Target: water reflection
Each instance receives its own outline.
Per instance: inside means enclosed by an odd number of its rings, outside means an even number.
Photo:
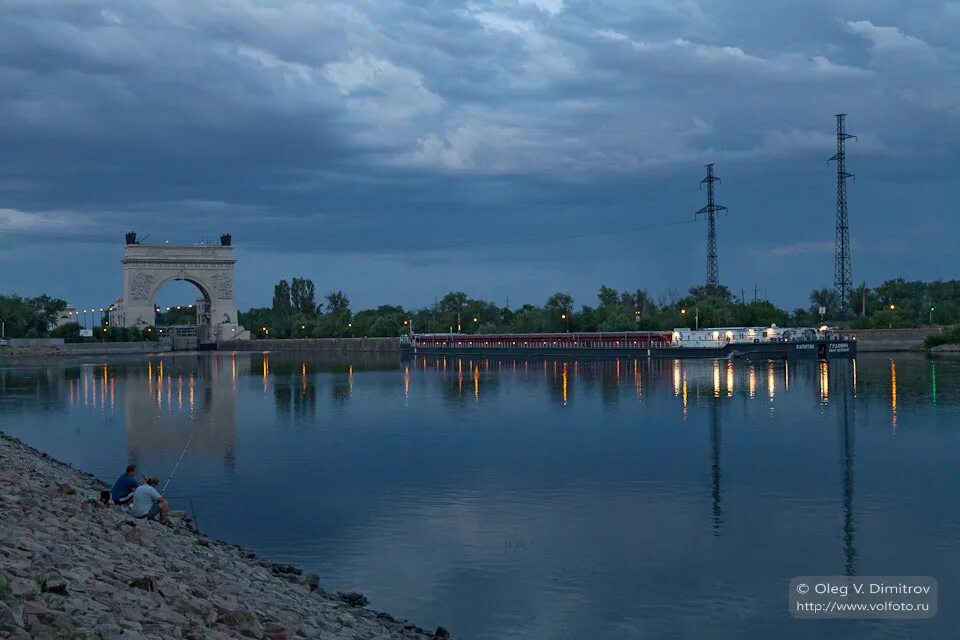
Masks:
[[[841,395],[838,417],[840,423],[841,445],[840,451],[841,455],[843,520],[843,534],[845,565],[845,575],[852,576],[856,574],[855,524],[853,510],[854,482],[854,442],[853,425],[855,421],[852,415],[855,410],[851,394],[845,388]]]
[[[126,368],[122,379],[126,440],[130,460],[138,463],[146,452],[179,452],[188,444],[195,455],[221,456],[224,466],[231,469],[235,463],[237,419],[236,394],[231,377],[223,374],[220,365],[221,356],[176,355],[149,359],[142,366]]]
[[[443,624],[470,638],[673,637],[708,628],[707,637],[735,637],[742,632],[743,617],[724,612],[748,610],[765,637],[804,637],[784,611],[782,585],[797,574],[932,574],[952,591],[960,571],[960,513],[946,500],[960,450],[960,361],[862,355],[857,362],[748,362],[713,360],[502,360],[479,357],[312,356],[303,354],[224,353],[0,368],[0,428],[109,479],[130,455],[150,471],[168,473],[189,442],[171,494],[176,509],[191,499],[210,534],[237,540],[278,561],[302,563],[334,589],[360,589],[376,606],[425,624]],[[909,637],[910,628],[852,623],[836,629],[844,637]],[[944,607],[928,628],[934,637],[949,637],[960,616]],[[236,510],[236,495],[245,495],[244,510]],[[901,435],[890,438],[892,416]]]

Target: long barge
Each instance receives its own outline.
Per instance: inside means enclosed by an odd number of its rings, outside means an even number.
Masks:
[[[855,359],[857,346],[855,337],[843,335],[826,327],[814,328],[780,328],[773,325],[769,327],[729,327],[698,329],[679,328],[672,331],[581,332],[505,334],[411,334],[402,338],[401,345],[404,350],[415,355],[431,355],[442,354],[459,355],[617,357],[759,359]]]

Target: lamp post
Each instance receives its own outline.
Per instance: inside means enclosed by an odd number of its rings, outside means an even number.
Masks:
[[[698,306],[695,306],[695,328],[698,329],[699,327],[699,311]],[[681,315],[686,316],[687,312],[687,308],[681,308]]]
[[[931,325],[933,324],[932,319],[932,313],[934,312],[935,308],[934,306],[930,306],[929,311],[929,317],[928,324]]]
[[[565,312],[561,314],[561,319],[564,321],[565,327],[566,332],[569,332],[569,323],[568,316]]]
[[[475,316],[473,319],[473,321],[475,325],[475,333],[479,333],[479,318]]]
[[[888,327],[892,329],[892,324],[895,317],[895,311],[896,307],[895,304],[891,303],[889,305],[889,309],[891,312],[891,320]]]

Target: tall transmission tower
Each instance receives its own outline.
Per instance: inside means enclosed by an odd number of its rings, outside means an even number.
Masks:
[[[724,206],[714,203],[714,182],[720,182],[720,178],[714,175],[714,163],[705,165],[708,174],[701,182],[701,187],[705,182],[707,186],[707,202],[706,206],[697,211],[697,215],[706,214],[708,225],[707,248],[707,274],[706,285],[708,289],[713,290],[719,286],[716,232],[715,214],[728,209]]]
[[[834,282],[835,293],[840,319],[846,319],[849,306],[852,286],[852,275],[846,189],[846,178],[855,176],[845,170],[845,143],[848,139],[857,137],[845,132],[845,114],[836,114],[837,146],[836,154],[828,161],[836,161],[837,172],[836,205],[835,275]]]

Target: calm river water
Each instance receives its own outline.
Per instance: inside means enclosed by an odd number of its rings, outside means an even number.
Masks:
[[[417,359],[363,356],[334,360],[311,356],[253,353],[118,358],[11,365],[0,368],[0,429],[111,482],[132,459],[146,472],[166,478],[187,442],[191,443],[168,490],[174,507],[194,511],[204,531],[242,544],[275,561],[296,563],[319,574],[326,589],[363,591],[377,608],[431,627],[442,624],[464,638],[660,638],[953,637],[960,626],[960,502],[960,360],[873,356],[842,362],[583,361]],[[794,575],[933,575],[940,583],[940,612],[934,620],[905,622],[792,620],[787,609],[787,584]]]

